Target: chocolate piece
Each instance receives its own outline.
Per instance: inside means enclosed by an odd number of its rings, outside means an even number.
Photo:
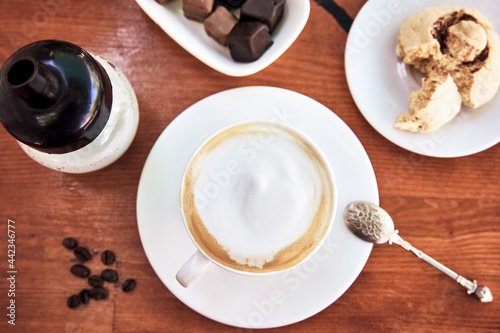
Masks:
[[[156,2],[158,2],[160,4],[164,4],[169,1],[167,0],[156,0]]]
[[[286,0],[246,0],[241,9],[241,13],[240,20],[244,21],[251,20],[256,20],[267,24],[269,28],[269,32],[272,33],[279,22],[283,14],[284,7]]]
[[[73,250],[74,249],[78,246],[78,241],[73,238],[67,237],[69,238],[65,238],[62,243],[65,248],[69,250]]]
[[[246,0],[215,0],[215,7],[222,6],[223,6],[230,10],[239,8],[245,1]]]
[[[273,42],[269,33],[269,29],[267,25],[263,23],[255,21],[247,21],[241,22],[241,21],[235,25],[235,26],[231,32],[227,37],[227,41],[230,51],[231,56],[235,61],[242,62],[249,62],[254,61],[261,57],[264,52],[271,46]]]
[[[183,11],[186,18],[198,21],[203,22],[208,15],[212,12],[214,4],[214,0],[183,0]]]
[[[110,265],[114,263],[116,259],[116,258],[115,254],[111,251],[109,250],[105,250],[107,251],[102,252],[101,256],[101,260],[104,265]]]
[[[206,18],[204,22],[204,26],[206,33],[220,44],[226,47],[227,43],[227,36],[231,31],[238,21],[237,20],[232,13],[228,11],[225,7],[219,6],[215,11]]]

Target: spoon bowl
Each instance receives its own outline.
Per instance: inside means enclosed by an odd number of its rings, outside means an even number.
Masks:
[[[371,243],[380,244],[388,242],[395,230],[393,220],[387,212],[381,208],[371,203],[362,201],[357,201],[349,204],[344,211],[344,221],[350,230],[352,232],[361,239]]]

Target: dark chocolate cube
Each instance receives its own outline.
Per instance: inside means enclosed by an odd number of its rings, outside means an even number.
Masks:
[[[225,7],[220,6],[204,20],[204,27],[207,34],[214,39],[221,45],[226,46],[227,44],[227,36],[231,31],[238,21],[237,20],[232,13],[228,11]]]
[[[259,59],[266,50],[271,46],[273,42],[269,33],[269,29],[267,25],[263,23],[255,21],[239,21],[227,37],[227,41],[230,51],[231,56],[235,61],[242,62],[250,62]]]
[[[230,10],[236,9],[239,8],[243,4],[245,0],[215,0],[215,5],[216,7],[221,6],[223,6]]]
[[[245,21],[250,20],[254,20],[262,22],[268,25],[271,34],[281,19],[283,15],[284,7],[286,0],[246,0],[241,7],[241,14],[240,19]]]
[[[198,21],[203,22],[208,15],[212,12],[214,5],[214,0],[183,0],[183,10],[185,17],[189,19]]]

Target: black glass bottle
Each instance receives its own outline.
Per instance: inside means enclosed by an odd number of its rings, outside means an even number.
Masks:
[[[88,52],[76,45],[67,42],[55,40],[44,40],[27,45],[16,52],[9,58],[0,70],[0,121],[9,133],[20,143],[22,148],[35,160],[53,169],[69,172],[86,172],[96,170],[113,162],[128,148],[136,132],[138,120],[138,110],[136,97],[127,79],[117,68],[102,58]],[[129,129],[117,131],[112,128],[117,126]],[[114,134],[121,135],[123,138],[114,139]]]

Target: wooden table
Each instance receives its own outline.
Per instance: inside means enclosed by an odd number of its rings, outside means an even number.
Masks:
[[[357,135],[369,155],[377,177],[381,204],[393,217],[398,227],[407,240],[463,275],[489,286],[495,297],[500,297],[500,145],[468,157],[449,159],[423,157],[403,150],[382,137],[367,123],[352,101],[346,82],[343,57],[347,33],[329,11],[335,9],[332,1],[312,1],[309,21],[296,42],[271,66],[255,75],[239,78],[225,76],[204,65],[179,46],[148,18],[134,1],[60,0],[19,0],[0,2],[0,60],[2,64],[16,49],[29,42],[52,38],[70,41],[109,59],[125,72],[136,91],[140,106],[140,125],[133,145],[118,162],[98,172],[80,175],[59,173],[40,166],[28,157],[4,129],[0,127],[0,282],[0,332],[244,332],[248,330],[230,327],[208,319],[187,307],[164,286],[150,266],[139,237],[136,218],[136,195],[142,168],[150,150],[164,128],[187,107],[211,94],[235,87],[259,85],[282,87],[307,95],[333,110]],[[442,332],[500,332],[500,300],[482,305],[445,276],[401,249],[389,245],[376,247],[359,277],[343,296],[325,310],[302,322],[269,331],[280,332]],[[66,306],[66,297],[84,287],[86,283],[70,275],[69,268],[74,260],[71,252],[62,247],[61,240],[71,235],[93,251],[114,250],[118,257],[118,270],[122,277],[134,277],[138,282],[137,289],[126,295],[118,287],[112,287],[110,299],[74,310]],[[15,327],[8,324],[9,284],[7,279],[7,225],[9,219],[15,221],[16,235]],[[351,18],[357,14],[365,0],[337,1]],[[89,265],[99,267],[98,259]]]

